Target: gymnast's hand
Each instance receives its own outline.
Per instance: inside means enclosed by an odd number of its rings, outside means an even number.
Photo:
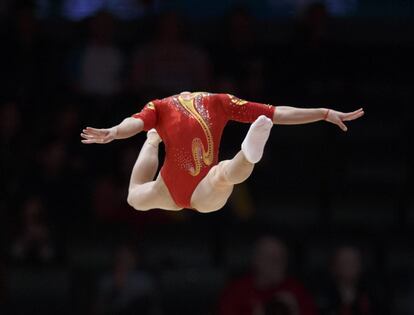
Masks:
[[[116,127],[104,129],[99,129],[88,127],[85,129],[82,130],[84,131],[80,134],[83,139],[80,141],[85,144],[90,144],[94,143],[101,144],[105,144],[110,142],[116,139],[117,129]]]
[[[344,121],[351,121],[359,118],[363,116],[364,112],[363,108],[361,108],[357,110],[352,112],[346,113],[341,112],[330,109],[328,109],[325,115],[325,120],[331,123],[338,125],[343,131],[347,131],[348,129],[344,123]]]
[[[99,129],[88,127],[81,132],[82,143],[87,144],[97,143],[100,144],[105,144],[110,142],[116,139],[124,139],[129,138],[135,135],[143,130],[144,126],[144,122],[139,118],[127,117],[119,124],[111,128]]]

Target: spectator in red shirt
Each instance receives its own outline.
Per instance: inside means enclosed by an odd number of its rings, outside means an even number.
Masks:
[[[219,315],[260,315],[265,314],[268,305],[272,303],[276,300],[286,305],[288,314],[299,315],[313,315],[317,314],[315,303],[310,295],[301,282],[287,274],[287,266],[288,262],[286,245],[281,241],[272,237],[262,237],[256,244],[252,262],[252,272],[229,284],[222,294],[219,304]]]
[[[336,249],[332,259],[331,281],[325,290],[322,300],[326,302],[321,307],[322,314],[331,315],[382,315],[389,314],[389,300],[381,282],[384,280],[379,277],[373,282],[373,279],[367,279],[364,275],[362,266],[363,264],[360,251],[355,246],[341,246]]]

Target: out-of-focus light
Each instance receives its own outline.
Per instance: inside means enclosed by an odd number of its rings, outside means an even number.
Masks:
[[[109,11],[117,17],[121,19],[127,20],[141,17],[147,13],[156,10],[159,6],[159,0],[146,1],[128,0],[64,0],[62,7],[62,15],[69,19],[77,21],[96,14],[98,11],[103,10]]]
[[[320,3],[321,1],[315,0],[267,0],[268,6],[270,6],[274,14],[279,15],[291,16],[300,13],[310,5],[314,3]],[[326,0],[321,2],[325,3],[325,4],[330,14],[336,16],[342,16],[349,15],[356,11],[358,4],[359,0]]]

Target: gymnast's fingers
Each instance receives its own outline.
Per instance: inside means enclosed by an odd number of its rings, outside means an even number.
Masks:
[[[349,114],[355,114],[359,112],[363,111],[363,108],[360,108],[352,112],[348,113]]]
[[[85,131],[91,134],[102,135],[103,135],[107,132],[106,131],[105,129],[98,129],[90,127],[87,127]]]
[[[81,140],[82,143],[87,144],[91,144],[96,143],[96,141],[92,139],[87,139],[89,140]]]
[[[365,114],[364,111],[360,111],[362,112],[359,112],[356,114],[352,116],[352,120],[356,119],[361,117]]]
[[[337,123],[337,124],[342,130],[346,132],[348,130],[346,126],[343,122],[339,120]]]
[[[349,114],[345,116],[343,120],[346,121],[354,120],[359,118],[363,116],[364,114],[363,110],[358,112]]]
[[[81,131],[85,134],[92,135],[97,135],[97,133],[88,129],[84,129]]]
[[[96,136],[88,134],[82,133],[81,132],[81,137],[85,139],[94,139]]]

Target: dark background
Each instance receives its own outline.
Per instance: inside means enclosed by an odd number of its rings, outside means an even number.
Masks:
[[[412,109],[414,97],[413,59],[414,51],[413,1],[329,1],[325,4],[294,5],[293,1],[253,2],[127,1],[132,7],[110,2],[85,0],[70,8],[71,1],[2,1],[0,8],[0,141],[1,159],[0,206],[0,314],[122,314],[118,311],[99,309],[103,277],[110,273],[122,249],[137,257],[139,269],[153,279],[156,314],[215,314],[218,298],[226,283],[249,268],[249,259],[253,244],[262,235],[272,234],[285,240],[290,254],[289,272],[303,282],[313,296],[323,315],[323,300],[319,294],[322,282],[329,277],[331,251],[343,244],[350,244],[362,251],[365,282],[381,290],[384,314],[414,314],[414,250],[412,242],[414,221],[413,156],[410,149],[413,143]],[[348,124],[349,131],[344,133],[335,126],[325,123],[297,126],[275,126],[263,158],[248,181],[238,187],[228,204],[221,211],[207,215],[188,210],[172,213],[155,210],[139,213],[126,204],[129,175],[144,139],[144,135],[102,146],[81,145],[79,133],[84,126],[109,127],[139,110],[150,100],[178,93],[183,90],[233,93],[242,98],[271,104],[304,107],[331,107],[345,112],[364,107],[366,116]],[[229,158],[237,152],[249,126],[232,123],[226,128],[221,148],[221,159]],[[147,301],[140,301],[129,314],[151,314],[146,310]]]

